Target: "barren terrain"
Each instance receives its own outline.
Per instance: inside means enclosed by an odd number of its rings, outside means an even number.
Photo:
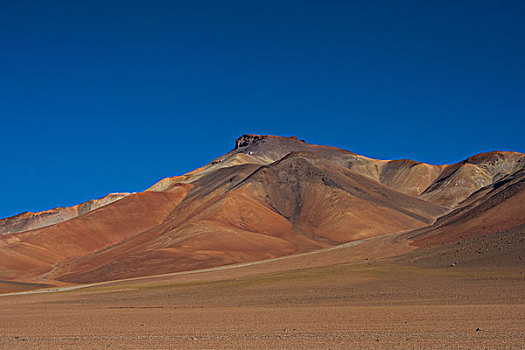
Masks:
[[[381,237],[356,244],[258,263],[116,282],[65,292],[6,296],[0,297],[2,312],[0,316],[0,347],[13,348],[239,348],[417,348],[421,349],[474,348],[504,348],[513,349],[525,347],[525,266],[519,263],[519,248],[513,258],[502,254],[496,243],[523,243],[523,231],[503,233],[492,241],[482,238],[467,241],[464,252],[456,253],[453,246],[414,251],[370,263],[364,255],[385,246],[391,237]],[[480,262],[479,254],[494,262],[494,266]],[[456,261],[457,265],[452,268],[447,262]]]
[[[311,145],[294,137],[245,135],[237,139],[235,149],[191,173],[162,180],[145,191],[132,194],[119,194],[70,208],[59,208],[0,220],[0,348],[382,348],[386,349],[525,348],[525,154],[514,152],[492,152],[479,154],[452,165],[432,165],[406,160],[376,160],[334,147]]]

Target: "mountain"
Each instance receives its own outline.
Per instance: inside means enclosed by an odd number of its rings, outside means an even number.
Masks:
[[[61,207],[35,213],[31,212],[27,212],[20,214],[1,220],[0,221],[0,235],[10,233],[22,232],[56,224],[66,221],[108,204],[112,203],[129,195],[129,193],[111,193],[104,197],[99,199],[90,200],[84,203],[71,207]]]
[[[458,208],[439,218],[433,226],[412,232],[408,235],[412,244],[419,247],[440,245],[448,243],[453,243],[501,232],[517,227],[525,223],[525,168],[520,170],[480,189],[459,204]]]
[[[453,165],[431,165],[408,160],[376,160],[334,147],[309,144],[296,138],[264,135],[245,135],[237,139],[233,150],[202,167],[184,175],[164,179],[143,192],[129,195],[86,211],[72,210],[75,215],[56,215],[55,222],[38,219],[23,225],[11,218],[0,221],[4,234],[0,235],[0,279],[7,280],[82,283],[151,275],[261,260],[334,247],[345,243],[382,236],[390,237],[410,250],[419,250],[492,234],[525,224],[523,194],[525,166],[525,154],[514,152],[493,152],[480,154]]]

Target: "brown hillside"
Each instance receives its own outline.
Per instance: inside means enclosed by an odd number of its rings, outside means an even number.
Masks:
[[[312,145],[293,137],[245,135],[238,139],[234,150],[185,175],[164,179],[147,190],[97,208],[93,207],[46,227],[0,235],[0,280],[37,281],[94,282],[190,270],[267,259],[329,248],[345,243],[386,235],[392,235],[377,240],[386,251],[402,251],[435,246],[491,234],[524,224],[523,189],[524,155],[516,152],[492,152],[475,156],[454,165],[431,165],[408,160],[376,160],[334,147]],[[12,221],[4,226],[13,231],[17,224]],[[404,246],[402,250],[388,248],[388,242],[396,247]],[[21,225],[20,230],[32,227]]]

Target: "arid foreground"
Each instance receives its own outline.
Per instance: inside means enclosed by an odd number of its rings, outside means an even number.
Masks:
[[[451,247],[412,252],[396,258],[371,263],[365,262],[356,263],[347,256],[361,257],[373,247],[382,245],[380,239],[359,245],[318,252],[245,266],[220,268],[212,271],[146,278],[120,282],[110,282],[87,288],[64,292],[5,296],[0,297],[0,348],[16,349],[21,348],[171,348],[385,348],[445,349],[449,348],[514,349],[525,348],[525,280],[522,269],[507,261],[492,242],[476,240],[467,243],[459,257]],[[480,266],[476,256],[482,248],[494,267]],[[439,267],[441,260],[461,260],[455,267]]]

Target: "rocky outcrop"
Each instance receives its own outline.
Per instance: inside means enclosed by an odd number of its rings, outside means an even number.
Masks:
[[[269,135],[261,135],[249,134],[245,134],[237,139],[235,149],[238,149],[244,147],[250,146],[262,141],[271,140],[275,141],[276,140],[293,140],[301,142],[306,142],[304,140],[300,140],[295,136],[288,137],[284,137]]]
[[[236,144],[235,149],[239,149],[239,148],[248,146],[248,145],[256,143],[264,139],[264,136],[256,135],[243,135],[236,140]]]

